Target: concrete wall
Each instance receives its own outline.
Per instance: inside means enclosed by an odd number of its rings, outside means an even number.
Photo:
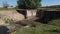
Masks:
[[[38,16],[40,16],[38,20],[37,21],[44,23],[49,23],[47,22],[55,19],[60,19],[60,11],[43,11],[45,12],[40,12],[42,13]]]
[[[27,15],[25,15],[29,18],[30,17],[35,17],[37,12],[37,10],[27,10]]]
[[[23,9],[21,10],[17,10],[17,12],[18,12],[23,15],[24,15],[25,18],[31,18],[35,16],[36,16],[37,9],[36,11],[36,9],[34,10],[27,10],[29,9],[25,10],[27,9]]]

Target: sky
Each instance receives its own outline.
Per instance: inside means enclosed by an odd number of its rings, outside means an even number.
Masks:
[[[41,6],[47,6],[56,5],[60,5],[60,0],[42,0],[41,4],[43,5]],[[17,4],[17,0],[0,0],[0,7],[4,6],[1,4],[4,4],[2,3],[6,1],[7,3],[15,7]]]
[[[41,4],[42,2],[42,6],[47,6],[56,5],[60,5],[60,0],[42,0]]]
[[[1,8],[3,6],[3,2],[7,2],[10,6],[11,5],[15,7],[17,4],[17,0],[0,0],[0,6]]]

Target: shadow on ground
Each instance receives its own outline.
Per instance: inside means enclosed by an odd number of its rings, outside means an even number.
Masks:
[[[0,34],[9,34],[8,30],[10,30],[6,27],[4,26],[0,28]]]
[[[16,10],[17,12],[23,15],[24,15],[25,18],[27,18],[26,15],[26,10],[21,10],[23,9],[19,10]]]

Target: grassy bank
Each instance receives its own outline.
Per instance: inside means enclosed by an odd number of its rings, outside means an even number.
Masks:
[[[34,27],[22,28],[19,29],[15,32],[10,34],[60,34],[60,24],[59,26],[60,22],[60,19],[56,19],[56,20],[49,21],[49,23],[47,24],[38,23],[38,21],[36,27]]]

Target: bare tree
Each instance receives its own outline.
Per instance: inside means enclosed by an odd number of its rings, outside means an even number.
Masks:
[[[9,5],[6,0],[5,2],[4,0],[3,4],[3,8],[8,8],[9,6]]]

